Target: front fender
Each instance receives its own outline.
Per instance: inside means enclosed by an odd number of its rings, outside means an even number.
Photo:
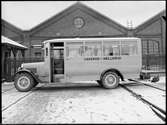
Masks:
[[[23,73],[27,73],[31,75],[34,79],[34,80],[39,83],[43,82],[39,79],[38,78],[32,71],[24,68],[19,67],[18,71],[15,73],[14,77],[18,74]]]

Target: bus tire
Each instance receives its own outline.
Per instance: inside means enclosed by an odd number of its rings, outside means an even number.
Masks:
[[[35,82],[33,78],[30,74],[26,73],[19,73],[21,74],[17,74],[14,81],[14,85],[17,90],[21,92],[25,92],[29,91],[35,86]]]
[[[102,81],[101,79],[103,87],[109,89],[116,88],[118,86],[119,82],[119,77],[115,72],[109,71],[110,72],[106,72],[102,77]]]

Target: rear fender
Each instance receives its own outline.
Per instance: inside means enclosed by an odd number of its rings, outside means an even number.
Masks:
[[[107,72],[112,71],[110,72],[114,72],[122,79],[120,80],[124,81],[124,78],[120,71],[116,69],[108,69],[104,71],[101,73],[101,75],[100,79],[102,79],[103,75]]]

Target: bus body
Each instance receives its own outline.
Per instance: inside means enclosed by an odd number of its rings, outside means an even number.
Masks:
[[[56,82],[79,81],[83,81],[96,80],[100,83],[114,80],[112,77],[116,74],[118,78],[123,80],[131,78],[138,78],[140,74],[142,65],[141,41],[140,38],[128,37],[126,38],[86,38],[56,39],[48,40],[44,41],[44,62],[36,63],[24,63],[16,74],[24,73],[28,73],[32,76],[34,81],[38,82],[51,83]],[[18,74],[15,81],[17,89],[18,78],[20,78]],[[108,71],[112,74],[107,74]],[[103,75],[105,77],[103,80]],[[20,75],[23,76],[25,75]]]

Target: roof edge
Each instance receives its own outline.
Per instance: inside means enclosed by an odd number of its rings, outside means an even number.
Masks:
[[[151,20],[154,20],[152,19],[157,18],[161,15],[166,12],[165,9],[161,11],[156,14],[143,22],[143,23],[140,24],[133,29],[135,31],[139,29],[144,25]]]
[[[1,18],[1,24],[5,26],[14,30],[14,32],[15,30],[17,34],[18,33],[22,35],[23,34],[23,30],[19,28],[5,20]]]
[[[12,40],[9,38],[2,35],[1,36],[1,40],[2,44],[9,44],[13,46],[19,47],[20,48],[27,49],[29,48],[21,44],[16,42],[17,41]]]

